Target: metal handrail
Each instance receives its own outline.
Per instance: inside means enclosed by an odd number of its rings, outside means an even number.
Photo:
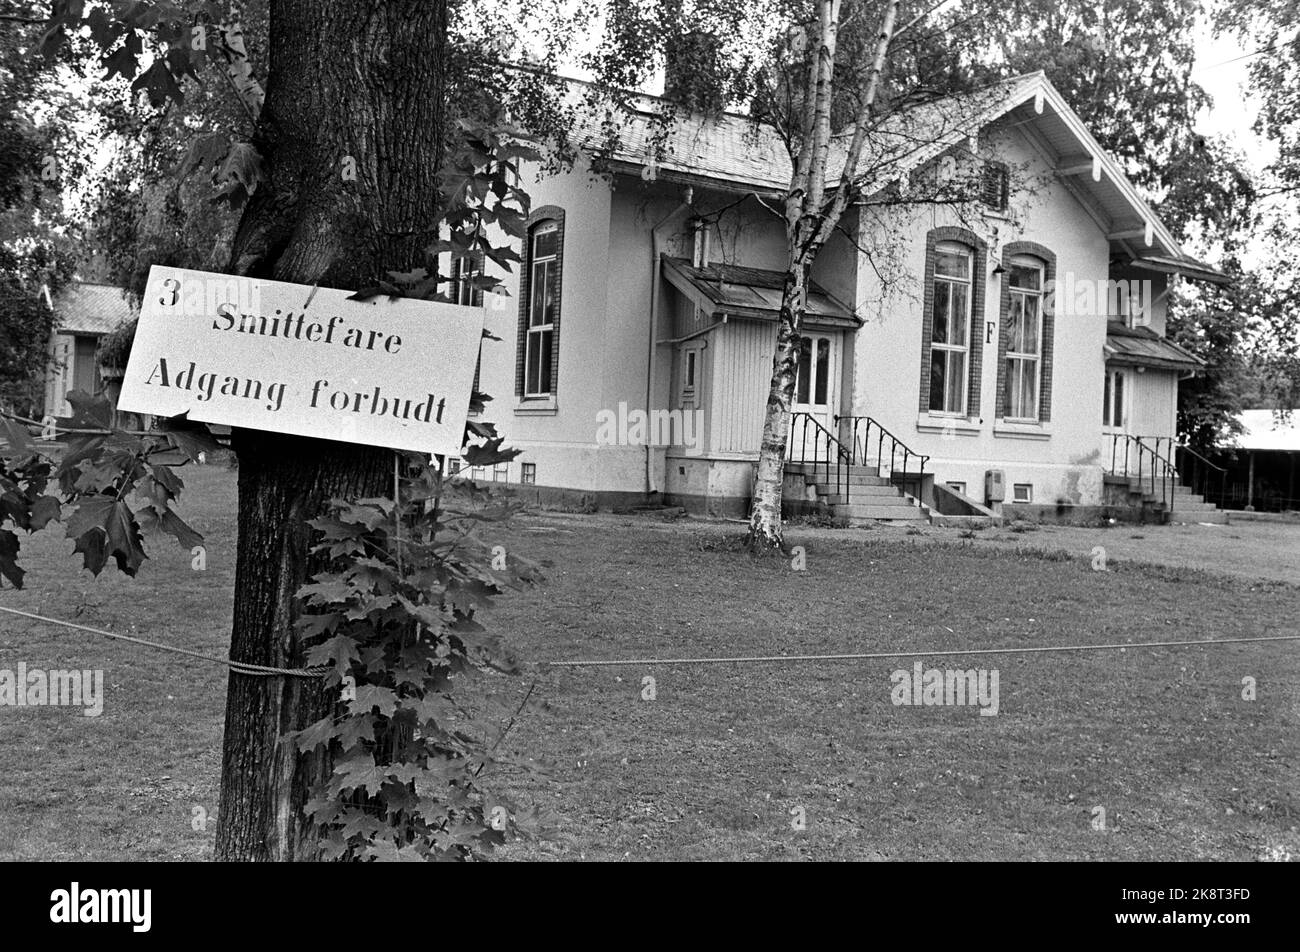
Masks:
[[[1137,479],[1139,488],[1149,483],[1151,495],[1156,495],[1157,480],[1159,480],[1161,502],[1172,515],[1174,505],[1174,495],[1173,488],[1177,485],[1178,471],[1174,463],[1158,451],[1163,442],[1173,447],[1173,439],[1169,437],[1146,437],[1156,446],[1148,445],[1143,438],[1129,434],[1111,434],[1112,446],[1111,473]],[[1122,440],[1124,451],[1121,465],[1118,449]],[[1134,450],[1136,450],[1136,473],[1132,472]]]
[[[1180,476],[1187,474],[1183,484],[1188,486],[1192,491],[1208,501],[1209,497],[1208,484],[1210,475],[1205,468],[1218,472],[1220,481],[1220,489],[1217,506],[1222,507],[1226,500],[1226,481],[1227,469],[1214,463],[1185,443],[1180,443],[1175,446],[1175,453],[1180,452],[1192,458],[1190,465],[1185,468],[1179,467]]]
[[[842,421],[851,421],[849,444],[852,464],[865,466],[874,465],[879,476],[883,467],[883,443],[886,438],[891,441],[891,452],[889,458],[889,475],[891,479],[895,468],[895,461],[901,449],[903,456],[902,473],[907,474],[909,460],[914,456],[919,462],[918,478],[924,479],[926,463],[931,456],[916,452],[877,421],[868,416],[835,416],[836,426]],[[873,426],[876,430],[876,448],[874,464],[870,462],[872,433]]]
[[[850,468],[852,464],[852,455],[828,429],[810,413],[799,411],[791,414],[790,439],[791,444],[787,455],[789,464],[812,465],[814,480],[820,485],[833,488],[834,502],[848,502]],[[813,427],[812,459],[807,459],[809,449],[808,430]],[[820,468],[825,479],[817,479],[817,472]],[[834,482],[831,481],[832,466],[834,471]]]

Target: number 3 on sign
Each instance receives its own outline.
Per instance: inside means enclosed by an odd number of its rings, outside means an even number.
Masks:
[[[179,297],[180,281],[174,278],[170,278],[163,281],[163,286],[170,295],[170,300],[167,299],[166,295],[160,299],[160,303],[165,306],[171,307],[176,305]]]

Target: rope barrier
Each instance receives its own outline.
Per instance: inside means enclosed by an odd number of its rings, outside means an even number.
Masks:
[[[190,657],[228,667],[235,672],[252,676],[270,676],[323,677],[330,669],[326,667],[317,667],[302,669],[293,669],[265,666],[225,659],[191,650],[131,636],[120,634],[6,607],[0,605],[0,611],[76,630],[102,635],[111,639],[124,641]]]
[[[866,653],[747,656],[689,658],[580,659],[543,662],[544,667],[587,667],[728,664],[796,662],[836,662],[874,660],[927,656],[948,657],[1030,653],[1046,653],[1186,647],[1235,644],[1270,643],[1300,640],[1298,635],[1292,635],[1173,641],[969,649],[942,649],[876,652]],[[2,612],[182,655],[225,666],[239,673],[262,676],[322,677],[330,670],[326,667],[294,669],[265,666],[225,659],[178,647],[0,606]]]
[[[1264,636],[1264,637],[1111,644],[998,648],[980,649],[933,649],[925,651],[906,651],[842,654],[691,658],[604,660],[569,660],[546,662],[547,667],[585,667],[631,665],[671,665],[841,661],[873,660],[927,656],[950,657],[958,656],[1079,651],[1193,646],[1300,640],[1300,635]]]

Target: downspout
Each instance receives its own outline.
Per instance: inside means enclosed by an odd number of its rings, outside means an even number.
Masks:
[[[647,371],[645,397],[645,411],[650,413],[657,352],[656,339],[660,280],[659,273],[659,264],[661,252],[661,242],[660,231],[673,219],[692,206],[693,188],[688,185],[685,190],[684,199],[677,207],[662,218],[651,230],[651,290],[649,312],[649,319],[647,323]],[[645,445],[645,492],[647,496],[655,491],[653,476],[653,448],[648,440]]]

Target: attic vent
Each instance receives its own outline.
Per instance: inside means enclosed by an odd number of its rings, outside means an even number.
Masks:
[[[1005,163],[994,161],[988,161],[983,164],[980,186],[980,201],[988,208],[998,211],[1004,211],[1008,208],[1009,200],[1009,169]]]

